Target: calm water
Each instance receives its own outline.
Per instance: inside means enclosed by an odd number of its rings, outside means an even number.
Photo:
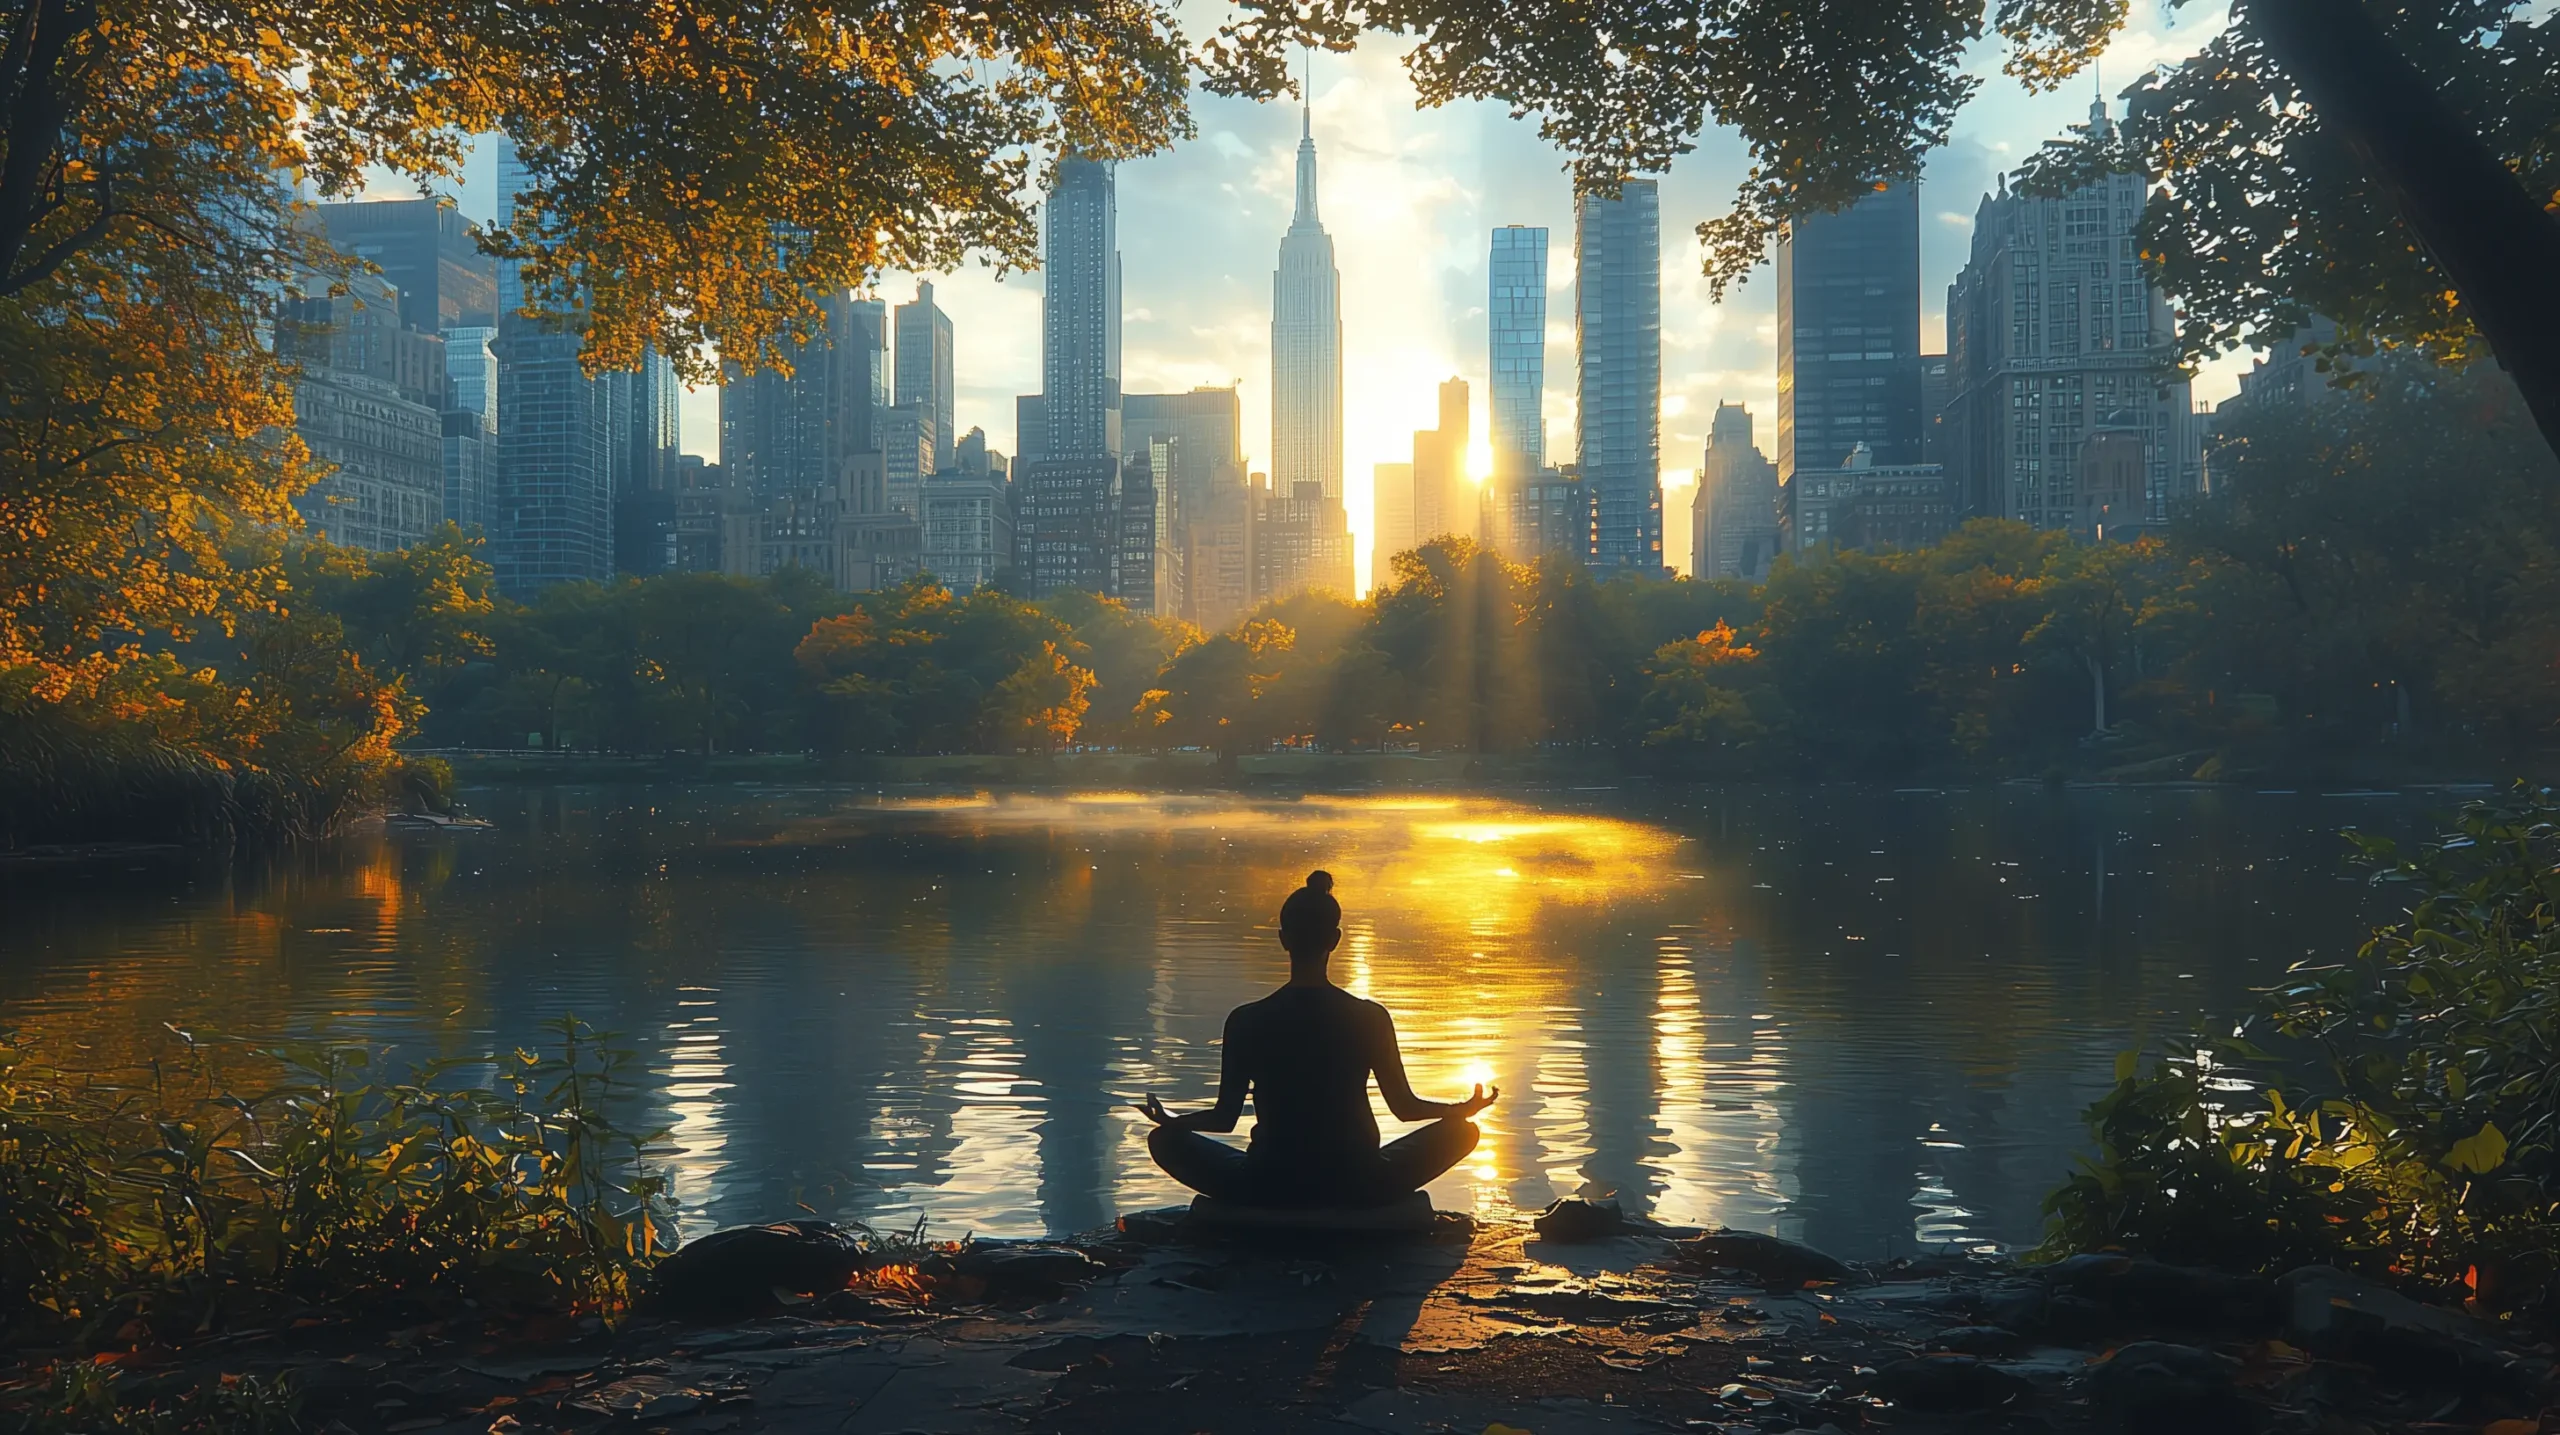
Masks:
[[[1395,1011],[1418,1090],[1453,1097],[1477,1079],[1503,1086],[1477,1157],[1433,1188],[1442,1208],[1505,1212],[1573,1193],[1612,1193],[1669,1221],[1755,1226],[1863,1257],[1927,1242],[2026,1244],[2120,1050],[2228,1022],[2288,960],[2341,950],[2381,908],[2342,866],[2341,826],[2414,834],[2455,799],[2186,791],[1574,791],[1517,799],[1414,797],[1273,799],[1140,795],[887,797],[857,791],[704,787],[489,789],[467,795],[498,831],[363,837],[285,871],[251,876],[122,863],[0,871],[0,1024],[44,1034],[102,1063],[143,1054],[173,1026],[263,1037],[327,1034],[393,1048],[402,1061],[538,1042],[537,1022],[567,1011],[633,1036],[649,1073],[647,1120],[670,1127],[688,1228],[814,1211],[993,1234],[1075,1230],[1178,1195],[1145,1160],[1143,1123],[1122,1104],[1150,1090],[1187,1105],[1212,1094],[1221,1016],[1286,973],[1269,925],[1280,901],[1313,865],[1335,871],[1349,915],[1336,977]]]

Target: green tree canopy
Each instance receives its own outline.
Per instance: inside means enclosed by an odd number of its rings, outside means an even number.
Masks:
[[[1068,624],[1033,604],[991,586],[958,596],[921,574],[898,589],[863,595],[851,612],[810,626],[795,651],[799,667],[823,698],[824,745],[843,752],[998,753],[1050,750],[1075,739],[1091,706],[1095,675],[1074,660],[1080,649]]]

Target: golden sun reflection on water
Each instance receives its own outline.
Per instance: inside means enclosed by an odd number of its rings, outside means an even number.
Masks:
[[[1250,846],[1253,858],[1301,847],[1372,905],[1449,910],[1453,903],[1498,904],[1506,914],[1523,910],[1499,888],[1520,883],[1544,889],[1537,902],[1601,902],[1662,891],[1675,877],[1663,867],[1682,839],[1659,826],[1603,815],[1552,812],[1487,798],[1335,797],[1256,801],[1232,797],[1093,791],[1054,795],[977,795],[966,798],[885,798],[826,817],[794,823],[767,840],[785,845],[839,841],[847,827],[876,819],[939,818],[964,823],[974,835],[1029,829],[1069,830],[1080,834],[1145,833],[1173,840],[1211,835]],[[1281,867],[1267,875],[1294,883],[1304,873]]]
[[[772,839],[787,844],[829,845],[878,820],[981,840],[1031,832],[1103,852],[1131,840],[1155,862],[1213,855],[1233,924],[1223,931],[1159,930],[1155,945],[1161,984],[1219,952],[1216,984],[1244,1001],[1286,976],[1271,932],[1279,904],[1314,866],[1330,871],[1345,907],[1345,940],[1332,966],[1337,983],[1383,1003],[1394,1014],[1415,1088],[1435,1100],[1459,1097],[1476,1084],[1503,1087],[1502,1099],[1478,1119],[1486,1135],[1476,1155],[1434,1188],[1447,1207],[1495,1212],[1542,1205],[1557,1194],[1612,1192],[1619,1162],[1589,1128],[1594,993],[1582,952],[1595,921],[1660,921],[1645,910],[1679,889],[1679,834],[1645,821],[1476,796],[1317,796],[1289,799],[1097,791],[1062,794],[1001,794],[961,809],[886,799],[806,821]],[[1216,1050],[1206,1045],[1165,1048],[1124,1062],[1129,1098],[1151,1088],[1178,1102],[1204,1102],[1214,1089]],[[1116,1151],[1118,1204],[1178,1200],[1183,1194],[1151,1169],[1141,1120],[1125,1113]],[[1078,862],[1050,903],[1061,921],[1089,920],[1088,874]],[[970,1088],[968,1104],[1014,1102],[1031,1112],[1055,1095],[1029,1086],[1000,1093]],[[990,1212],[1015,1217],[1034,1202],[1026,1174],[1015,1178]],[[1371,1092],[1383,1133],[1403,1130]],[[983,1149],[989,1133],[972,1119],[970,1147]],[[1193,1013],[1214,1024],[1225,1008]],[[1168,883],[1194,874],[1168,870]]]

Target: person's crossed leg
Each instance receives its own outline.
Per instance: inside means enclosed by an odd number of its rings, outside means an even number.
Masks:
[[[1247,1152],[1194,1131],[1160,1125],[1150,1134],[1148,1150],[1159,1167],[1185,1187],[1225,1203],[1278,1208],[1332,1207],[1357,1209],[1388,1204],[1424,1187],[1455,1166],[1476,1148],[1481,1133],[1473,1121],[1445,1116],[1382,1146],[1368,1161],[1352,1161],[1337,1171],[1316,1173],[1316,1181],[1292,1181],[1287,1174],[1259,1177],[1251,1171]]]

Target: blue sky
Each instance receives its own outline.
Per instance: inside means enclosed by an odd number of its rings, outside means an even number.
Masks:
[[[1346,381],[1346,494],[1355,530],[1366,533],[1371,466],[1408,457],[1410,430],[1434,422],[1436,384],[1455,374],[1473,385],[1477,433],[1483,435],[1484,293],[1487,231],[1508,223],[1551,229],[1547,416],[1551,454],[1572,452],[1571,195],[1561,156],[1495,105],[1460,105],[1418,112],[1395,45],[1375,42],[1348,56],[1318,55],[1312,75],[1323,215],[1342,269]],[[1199,135],[1168,153],[1121,166],[1117,193],[1124,268],[1124,386],[1140,393],[1240,381],[1246,454],[1257,467],[1269,456],[1268,331],[1271,273],[1290,211],[1297,108],[1200,97],[1193,104]],[[1662,180],[1665,483],[1685,486],[1718,401],[1747,403],[1768,440],[1774,392],[1773,294],[1766,266],[1719,306],[1708,301],[1692,226],[1722,211],[1747,162],[1734,136],[1712,132]],[[1930,351],[1942,349],[1944,293],[1968,254],[1974,209],[1997,173],[2085,116],[2096,91],[2088,76],[2051,95],[2030,95],[1999,73],[2000,47],[1986,42],[1974,59],[1985,82],[1923,180],[1923,339]],[[959,425],[984,427],[993,448],[1013,452],[1013,396],[1038,389],[1039,277],[973,266],[937,279],[937,297],[956,322]],[[2100,67],[2111,91],[2156,63],[2183,58],[2224,24],[2223,4],[2134,0],[2132,18]],[[717,457],[717,395],[689,394],[684,411],[684,448]],[[2210,366],[2196,385],[2200,401],[2229,394],[2246,355]],[[1667,491],[1674,562],[1685,567],[1687,487]],[[484,215],[490,178],[483,158],[462,189],[465,212]],[[1217,0],[1191,0],[1184,13],[1193,33],[1207,33]],[[894,303],[912,296],[914,276],[886,274],[877,292]]]

